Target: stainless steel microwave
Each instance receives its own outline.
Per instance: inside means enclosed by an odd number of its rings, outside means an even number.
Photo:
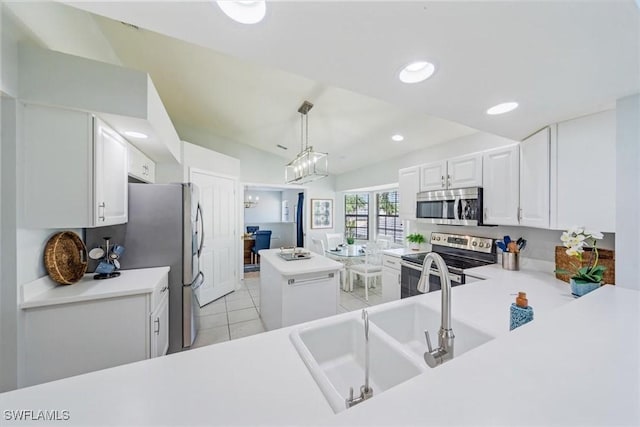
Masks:
[[[483,214],[482,187],[460,188],[458,189],[429,191],[417,193],[417,207],[416,216],[419,221],[436,224],[459,225],[473,226],[482,225]]]

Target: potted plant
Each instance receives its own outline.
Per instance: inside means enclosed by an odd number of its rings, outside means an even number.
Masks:
[[[562,274],[571,274],[570,282],[572,294],[578,297],[597,289],[602,283],[604,274],[606,270],[605,266],[598,265],[598,257],[597,240],[603,239],[603,234],[599,232],[585,230],[585,227],[573,227],[562,234],[561,240],[567,249],[565,253],[579,262],[577,263],[571,263],[572,270],[562,269],[557,269],[556,272]],[[585,248],[588,252],[588,258],[585,259]]]
[[[410,243],[409,245],[410,249],[416,251],[420,249],[420,245],[425,242],[425,239],[423,235],[418,233],[413,233],[406,236],[406,240]]]
[[[348,245],[353,245],[355,242],[355,231],[353,227],[349,225],[348,225],[345,230],[345,238]]]

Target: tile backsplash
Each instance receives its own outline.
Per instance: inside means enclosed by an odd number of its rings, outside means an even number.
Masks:
[[[551,230],[514,226],[486,226],[472,227],[439,225],[422,223],[415,221],[407,221],[405,232],[406,234],[417,232],[423,234],[428,241],[432,232],[443,232],[455,234],[466,234],[474,236],[501,239],[504,235],[508,235],[515,239],[522,237],[527,240],[527,245],[522,254],[523,257],[554,262],[555,260],[555,247],[561,244],[560,237],[563,231],[559,230]],[[598,242],[598,247],[608,249],[615,249],[615,233],[605,233],[603,240]]]

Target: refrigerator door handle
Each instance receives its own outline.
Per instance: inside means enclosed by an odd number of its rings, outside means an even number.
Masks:
[[[199,272],[194,281],[192,285],[191,284],[192,290],[196,290],[197,289],[203,285],[205,281],[205,276],[203,272]]]
[[[204,245],[204,229],[203,214],[202,209],[200,203],[198,203],[197,208],[196,219],[196,223],[200,223],[201,232],[201,236],[200,239],[201,239],[199,247],[197,253],[199,259],[201,255]]]

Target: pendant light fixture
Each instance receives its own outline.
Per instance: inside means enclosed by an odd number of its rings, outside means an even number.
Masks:
[[[327,177],[328,175],[328,153],[314,152],[312,146],[309,146],[308,139],[308,113],[314,105],[308,101],[304,101],[298,110],[301,116],[301,150],[294,160],[287,164],[285,170],[285,182],[289,184],[303,184]]]

